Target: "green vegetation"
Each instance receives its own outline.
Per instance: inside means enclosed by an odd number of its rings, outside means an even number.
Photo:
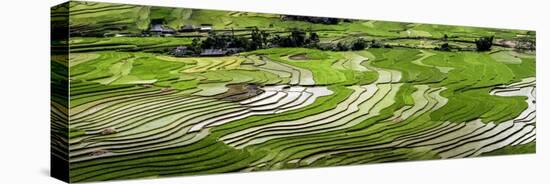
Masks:
[[[55,154],[70,158],[70,181],[78,182],[249,171],[286,169],[416,160],[455,158],[535,152],[536,136],[535,108],[536,68],[534,45],[520,46],[535,41],[535,34],[531,31],[362,20],[351,20],[238,12],[157,7],[71,1],[70,6],[70,40],[52,40],[56,49],[70,48],[68,57],[58,54],[52,56],[52,125],[53,139],[67,144],[53,144]],[[156,25],[176,31],[167,33],[150,31]],[[61,13],[53,13],[52,20],[62,21]],[[192,54],[174,54],[175,50]],[[178,30],[184,26],[190,30]]]
[[[536,142],[531,142],[526,144],[513,146],[508,146],[489,152],[482,154],[482,156],[491,156],[504,155],[517,154],[534,153],[536,150]]]

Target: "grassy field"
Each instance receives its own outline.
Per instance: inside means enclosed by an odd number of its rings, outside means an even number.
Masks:
[[[279,15],[255,13],[155,7],[72,1],[70,5],[70,26],[80,32],[66,41],[71,48],[68,57],[52,57],[52,124],[58,132],[66,131],[67,141],[58,133],[54,138],[68,143],[68,147],[54,144],[56,155],[70,159],[70,180],[79,182],[236,172],[273,170],[405,161],[532,153],[536,150],[536,125],[535,112],[536,66],[535,53],[495,44],[490,51],[475,51],[474,40],[484,36],[494,36],[496,40],[536,39],[531,31],[362,20],[341,21],[333,25],[281,19]],[[387,47],[340,51],[301,47],[276,47],[251,50],[223,56],[174,57],[169,51],[179,46],[189,46],[196,37],[176,36],[103,36],[107,34],[137,34],[148,29],[151,20],[160,20],[167,26],[176,29],[186,25],[212,24],[215,29],[243,29],[250,26],[272,32],[301,28],[316,30],[323,44],[361,39],[386,41]],[[436,49],[444,42],[463,50],[444,51]],[[202,40],[206,33],[193,33]]]

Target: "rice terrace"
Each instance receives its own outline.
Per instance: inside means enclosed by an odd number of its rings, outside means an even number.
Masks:
[[[514,154],[535,153],[536,135],[535,31],[410,23],[226,11],[71,1],[52,8],[51,108],[52,118],[52,159],[67,164],[69,182],[80,182],[271,170],[472,157]]]

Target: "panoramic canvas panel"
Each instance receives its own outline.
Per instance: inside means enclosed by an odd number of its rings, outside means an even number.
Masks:
[[[72,1],[52,8],[52,55],[51,59],[52,111],[52,175],[65,181],[81,182],[256,171],[455,158],[531,153],[535,153],[536,138],[535,109],[535,41],[536,31],[487,28],[287,15]]]

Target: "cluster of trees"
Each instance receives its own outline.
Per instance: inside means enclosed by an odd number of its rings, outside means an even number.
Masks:
[[[354,40],[351,44],[350,49],[353,50],[362,50],[366,48],[367,46],[367,42],[362,38],[361,38]]]
[[[448,43],[444,43],[438,47],[434,48],[434,50],[447,51],[451,51],[451,47]],[[444,34],[443,38],[440,39],[443,41],[447,41],[449,40],[449,36],[446,34]]]
[[[368,41],[362,38],[355,39],[351,41],[341,41],[336,43],[324,44],[319,44],[320,40],[319,35],[315,32],[310,31],[308,32],[301,30],[292,30],[290,34],[287,36],[274,35],[272,39],[270,39],[270,46],[275,47],[301,47],[314,48],[322,50],[341,51],[358,50],[362,50],[369,47],[372,48],[377,48],[388,47],[378,40],[374,40]]]
[[[223,50],[231,48],[236,48],[249,51],[263,48],[267,48],[269,44],[269,38],[270,34],[264,31],[261,31],[256,28],[252,28],[251,32],[249,37],[245,36],[236,36],[233,34],[229,35],[225,34],[218,34],[215,32],[210,32],[206,39],[202,39],[197,38],[193,39],[191,44],[187,47],[187,51],[182,55],[200,55],[203,49],[221,49]]]
[[[219,34],[212,32],[204,39],[195,38],[190,45],[188,45],[184,50],[183,47],[176,48],[173,52],[180,56],[191,55],[200,55],[203,49],[220,49],[224,50],[229,49],[236,49],[249,51],[254,50],[273,47],[307,47],[316,48],[320,40],[319,35],[315,32],[311,31],[307,32],[302,30],[294,29],[287,35],[271,34],[257,28],[252,28],[249,35],[243,35],[237,36],[233,34],[230,35],[226,34]]]
[[[200,55],[206,49],[218,49],[226,51],[230,50],[247,51],[275,47],[299,47],[314,48],[322,50],[341,51],[358,50],[362,50],[366,48],[377,48],[390,47],[378,40],[372,40],[368,41],[362,38],[358,38],[350,41],[343,41],[332,43],[320,44],[320,37],[315,31],[306,31],[298,29],[292,29],[289,33],[279,34],[275,34],[264,31],[257,28],[252,28],[249,34],[245,35],[223,34],[218,34],[215,32],[210,32],[208,36],[204,39],[197,38],[193,39],[191,44],[185,47],[177,47],[171,51],[172,54],[178,56],[193,56]]]
[[[478,51],[490,51],[491,48],[493,43],[494,36],[489,36],[491,37],[482,37],[476,40],[475,39],[476,49]]]
[[[490,51],[491,48],[493,44],[494,36],[489,36],[491,37],[482,37],[478,39],[477,38],[474,42],[476,46],[476,50],[481,52],[484,51]],[[451,51],[452,49],[451,45],[448,43],[443,43],[438,47],[434,48],[435,50],[446,51]],[[443,41],[448,41],[449,37],[446,33],[443,38],[440,39]]]
[[[285,36],[278,35],[274,35],[272,39],[270,39],[270,43],[272,46],[287,47],[316,47],[320,41],[319,36],[316,32],[311,31],[308,33],[302,30],[295,29],[291,31],[289,35]]]
[[[435,50],[446,51],[451,51],[451,46],[447,43],[443,43],[440,47],[436,47]]]
[[[351,41],[341,41],[336,43],[320,45],[319,44],[317,48],[321,50],[342,51],[347,51],[351,50],[353,51],[362,50],[368,48],[390,48],[390,46],[386,45],[382,42],[378,40],[372,40],[368,41],[362,38],[358,38]]]
[[[297,29],[293,29],[289,33],[281,34],[273,34],[257,28],[252,28],[250,34],[237,36],[233,34],[216,34],[216,32],[212,32],[204,39],[195,38],[190,45],[184,48],[180,47],[175,49],[176,55],[184,56],[195,55],[200,55],[204,49],[214,49],[229,50],[248,51],[266,48],[277,47],[301,47],[314,48],[322,50],[340,51],[361,50],[368,48],[387,48],[391,47],[378,40],[372,40],[368,41],[362,38],[358,38],[350,41],[341,41],[333,43],[320,44],[320,37],[316,32]],[[493,44],[494,36],[489,37],[482,37],[474,41],[477,51],[489,51]],[[532,40],[523,40],[521,47],[534,48],[536,44]],[[452,47],[448,43],[444,43],[434,50],[451,51]],[[443,41],[448,41],[448,36],[444,34]]]
[[[358,38],[360,39],[356,39],[350,42],[344,42],[342,41],[337,43],[331,50],[336,51],[360,50],[361,50],[365,49],[368,45],[367,41],[366,41],[362,38]]]
[[[252,50],[264,48],[268,45],[268,41],[269,33],[262,31],[258,30],[258,28],[253,28],[250,34],[250,38],[243,36],[236,36],[233,34],[229,35],[221,34],[217,34],[214,32],[209,33],[208,37],[200,42],[197,37],[193,42],[192,47],[199,47],[203,49],[214,49],[237,48],[242,48],[246,50]]]

